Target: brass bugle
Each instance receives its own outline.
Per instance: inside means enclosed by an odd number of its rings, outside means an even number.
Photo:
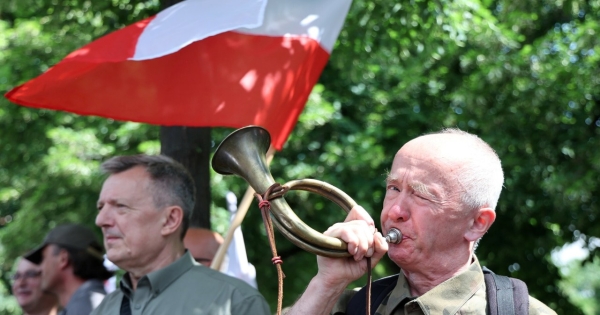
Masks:
[[[217,173],[225,175],[236,175],[242,177],[257,192],[262,194],[275,182],[267,166],[266,159],[266,153],[270,146],[271,138],[267,130],[257,126],[248,126],[234,131],[221,142],[214,155],[211,162],[212,167]],[[283,197],[271,200],[271,217],[276,228],[290,241],[297,246],[313,254],[329,257],[351,257],[347,250],[347,244],[340,239],[324,235],[307,226],[292,210]],[[342,191],[330,184],[312,179],[301,179],[288,182],[283,185],[292,190],[303,190],[316,193],[334,202],[348,213],[356,204],[354,200]]]

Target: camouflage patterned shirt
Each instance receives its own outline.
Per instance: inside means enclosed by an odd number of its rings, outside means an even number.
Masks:
[[[457,314],[464,315],[485,315],[487,303],[484,275],[478,260],[474,257],[474,261],[467,270],[447,280],[421,296],[417,297],[411,297],[409,285],[405,277],[401,274],[394,289],[384,299],[377,309],[375,315],[449,315]],[[533,315],[542,314],[557,314],[553,310],[534,298],[529,296],[529,314]]]

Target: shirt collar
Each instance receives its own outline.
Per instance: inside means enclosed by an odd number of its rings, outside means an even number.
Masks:
[[[407,304],[407,308],[410,303],[414,307],[416,302],[424,314],[441,314],[445,311],[449,311],[449,305],[454,306],[456,308],[448,313],[455,314],[477,291],[483,285],[484,279],[482,270],[477,258],[473,255],[473,262],[468,269],[453,277],[445,281],[424,294],[416,298],[410,296],[410,287],[403,274],[404,273],[400,273],[397,285],[391,293],[386,309],[386,314],[392,314],[393,310],[406,298],[415,299]]]
[[[154,294],[158,294],[166,289],[166,288],[183,274],[193,267],[195,263],[190,253],[187,250],[179,259],[165,267],[149,273],[138,280],[138,286],[148,284],[151,290]],[[129,275],[127,272],[122,278],[120,282],[120,288],[126,296],[130,296],[133,291]]]

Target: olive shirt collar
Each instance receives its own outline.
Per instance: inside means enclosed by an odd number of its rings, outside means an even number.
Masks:
[[[476,257],[473,255],[473,262],[468,269],[438,285],[421,296],[416,298],[410,295],[410,287],[403,273],[400,273],[397,284],[390,294],[388,302],[385,308],[385,314],[397,314],[393,312],[403,301],[409,300],[404,307],[410,313],[420,308],[423,314],[454,314],[479,290],[484,286],[484,278],[482,269]]]
[[[139,279],[137,286],[148,286],[150,290],[155,296],[164,291],[168,287],[177,279],[186,272],[193,267],[195,263],[193,258],[187,249],[186,251],[179,259],[165,267],[155,271],[151,272]],[[132,293],[134,292],[130,279],[129,273],[127,273],[121,278],[120,285],[121,289],[125,296],[131,299]]]

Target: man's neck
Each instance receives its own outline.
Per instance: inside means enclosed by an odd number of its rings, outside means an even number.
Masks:
[[[56,290],[56,294],[59,300],[60,305],[64,308],[68,303],[71,299],[73,295],[86,281],[86,280],[80,278],[72,274],[71,274],[65,278],[60,288]]]
[[[472,256],[469,256],[466,262],[458,262],[454,265],[442,266],[435,267],[427,270],[409,270],[401,269],[410,287],[410,294],[413,296],[421,296],[443,282],[459,274],[465,270],[468,269],[472,262]]]
[[[185,250],[182,244],[181,246],[169,247],[165,247],[162,253],[156,256],[158,257],[147,265],[141,266],[138,268],[130,268],[126,269],[129,275],[129,279],[133,290],[136,290],[139,280],[144,276],[154,271],[156,271],[166,267],[177,260],[183,255]]]

